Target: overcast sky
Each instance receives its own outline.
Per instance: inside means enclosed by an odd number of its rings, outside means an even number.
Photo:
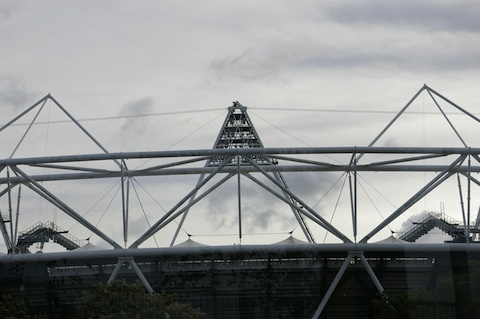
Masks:
[[[3,124],[44,96],[50,93],[110,151],[129,151],[202,148],[211,148],[229,106],[237,100],[247,107],[265,146],[313,146],[368,145],[376,135],[425,83],[473,113],[478,113],[480,68],[480,6],[473,1],[320,1],[7,1],[0,2],[0,104]],[[66,124],[55,124],[37,134],[45,141],[19,151],[18,155],[46,155],[58,144],[66,153],[93,152],[89,148],[65,149],[78,144],[75,136],[66,133]],[[259,231],[271,224],[277,224],[283,232],[295,223],[287,217],[276,219],[268,203],[259,208],[260,214],[245,218],[251,229]],[[409,146],[436,145],[445,143],[433,129],[437,125],[434,119],[431,131],[419,128],[418,134],[410,136]],[[305,197],[311,195],[312,207],[318,199],[311,190],[315,180],[303,177]],[[396,135],[381,141],[380,145],[404,145]],[[8,157],[15,143],[4,135],[0,137],[10,148],[3,156]],[[213,200],[219,212],[228,208],[230,204]],[[217,226],[233,223],[230,219],[215,218]],[[425,110],[425,97],[420,97],[417,111]],[[46,121],[56,121],[53,111],[44,115]],[[139,215],[132,227],[144,228]],[[397,134],[405,133],[405,127],[399,126]]]

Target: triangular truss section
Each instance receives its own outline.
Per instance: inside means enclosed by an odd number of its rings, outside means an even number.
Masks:
[[[262,148],[264,147],[247,112],[247,107],[238,102],[233,102],[233,105],[228,108],[228,113],[218,135],[213,148],[216,149]],[[225,157],[215,157],[207,160],[206,166],[213,167],[229,166],[276,165],[276,160],[268,157],[238,155],[230,158]],[[292,204],[291,209],[308,242],[314,243],[315,240],[310,230],[300,209],[303,208],[290,194],[289,188],[284,178],[280,172],[273,172],[273,177],[281,188],[285,200]],[[172,247],[174,245],[179,232],[185,220],[188,213],[188,208],[184,213],[171,243]],[[202,174],[197,183],[197,187],[203,183],[206,175]],[[190,198],[189,206],[195,202],[196,190]],[[241,238],[241,215],[239,212],[239,234]]]
[[[455,121],[453,121],[453,117],[446,111],[445,106],[448,106],[459,113],[458,114],[464,115],[464,118],[468,119],[468,118],[480,124],[480,118],[469,112],[436,91],[424,84],[422,87],[385,127],[373,140],[368,146],[370,147],[376,145],[380,138],[382,138],[403,115],[408,112],[413,103],[417,100],[421,93],[425,93],[430,98],[433,105],[433,110],[437,115],[441,115],[443,119],[437,121],[434,125],[439,126],[440,121],[453,132],[455,137],[462,147],[470,147],[466,137],[461,135],[461,129],[466,129],[471,130],[470,122],[466,122],[455,125]],[[442,101],[446,105],[442,106]],[[425,98],[423,103],[425,104]]]
[[[17,247],[17,231],[19,210],[19,206],[17,203],[17,213],[15,218],[13,211],[12,191],[14,187],[18,187],[18,197],[20,197],[20,186],[24,185],[48,202],[65,213],[79,223],[97,235],[115,248],[122,248],[115,241],[101,231],[44,186],[41,181],[35,180],[39,176],[32,175],[29,169],[36,168],[50,169],[51,174],[44,174],[47,176],[54,176],[55,171],[64,173],[71,171],[87,173],[90,172],[100,172],[107,173],[108,171],[104,169],[94,169],[87,167],[67,165],[60,163],[48,163],[56,156],[43,156],[44,163],[37,164],[13,165],[6,164],[0,166],[0,173],[5,173],[7,182],[4,189],[0,189],[0,197],[7,193],[8,201],[8,214],[7,219],[0,215],[0,231],[6,242],[7,249],[14,252],[24,249],[34,237],[32,234],[27,234],[29,239],[18,243],[21,246]],[[21,119],[25,119],[27,114],[33,115],[33,119],[27,126],[20,139],[8,156],[8,160],[15,161],[17,151],[24,141],[27,136],[32,133],[32,128],[37,123],[40,113],[45,110],[46,103],[50,101],[72,122],[81,130],[83,134],[99,148],[103,153],[109,153],[105,147],[97,140],[52,96],[48,94],[30,107],[0,128],[0,134],[6,129],[16,124]],[[35,234],[47,241],[48,238],[54,234],[58,237],[58,233],[56,230],[43,227],[34,230]],[[67,249],[74,249],[76,244],[67,243],[66,238],[63,243]],[[118,159],[113,159],[114,164],[119,167],[123,167]],[[8,235],[7,223],[9,223],[10,233]],[[22,183],[17,182],[20,179],[24,179]],[[15,178],[15,182],[10,181]]]
[[[8,156],[10,158],[15,158],[17,151],[24,142],[27,136],[33,134],[33,127],[38,124],[50,124],[48,123],[43,123],[39,122],[41,113],[50,113],[50,110],[46,110],[47,102],[51,102],[53,106],[60,110],[60,113],[67,117],[67,121],[72,123],[92,142],[104,153],[109,153],[105,147],[76,119],[55,99],[52,95],[48,94],[20,114],[4,125],[0,127],[0,133],[15,125],[26,126],[26,128],[22,134],[20,139],[16,145]],[[30,123],[24,124],[18,123],[21,119],[26,120],[29,115],[31,119]],[[116,160],[113,161],[120,167],[120,163]],[[65,141],[67,144],[69,141]]]

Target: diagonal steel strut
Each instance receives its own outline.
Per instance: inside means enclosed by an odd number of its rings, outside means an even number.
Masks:
[[[112,239],[101,231],[96,227],[76,212],[54,195],[29,176],[17,167],[11,167],[13,171],[22,176],[30,183],[25,183],[31,189],[50,202],[63,211],[68,215],[104,240],[108,243],[112,245],[116,249],[121,249],[122,247]]]
[[[233,156],[226,156],[222,163],[208,176],[200,183],[198,183],[194,189],[190,192],[181,200],[166,214],[158,221],[153,225],[142,235],[129,247],[137,247],[146,240],[150,237],[157,231],[156,228],[167,218],[171,215],[182,205],[190,198],[196,194],[198,190],[202,187],[209,181],[226,165],[230,162]]]
[[[460,166],[463,161],[466,157],[466,155],[462,155],[451,164],[451,165],[446,168],[419,191],[402,205],[402,206],[395,211],[374,229],[363,238],[360,242],[366,242],[381,230],[398,217],[422,198],[425,196],[451,176],[455,173],[451,170],[456,166]]]

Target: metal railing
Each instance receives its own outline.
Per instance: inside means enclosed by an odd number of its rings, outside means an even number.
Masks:
[[[80,240],[61,228],[53,222],[50,221],[46,222],[38,222],[26,230],[21,232],[16,246],[28,246],[35,242],[36,242],[35,235],[43,235],[53,240],[54,242],[59,244],[70,250],[84,246],[84,241]],[[29,237],[32,237],[32,240],[28,240]]]
[[[422,236],[426,234],[435,227],[439,228],[443,232],[457,239],[465,238],[465,226],[458,221],[442,212],[439,213],[435,212],[431,212],[423,216],[419,221],[415,222],[398,236],[399,239],[411,242],[413,242]],[[480,230],[476,229],[473,223],[470,227],[470,231],[477,234]]]

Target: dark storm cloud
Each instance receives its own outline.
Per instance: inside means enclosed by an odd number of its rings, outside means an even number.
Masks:
[[[446,2],[404,1],[396,2],[376,1],[364,2],[358,3],[347,3],[334,6],[327,10],[326,15],[333,20],[346,24],[355,24],[359,23],[366,24],[392,25],[410,27],[419,27],[431,31],[436,31],[441,30],[451,32],[459,31],[474,32],[480,32],[480,8],[476,2]]]
[[[35,102],[34,98],[32,93],[28,91],[25,84],[18,79],[12,76],[8,75],[6,76],[0,77],[0,102],[3,106],[7,106],[15,108],[25,108],[29,106]]]

